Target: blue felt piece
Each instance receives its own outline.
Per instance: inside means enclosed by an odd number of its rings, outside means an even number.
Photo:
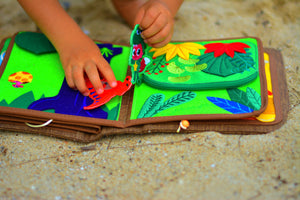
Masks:
[[[1,53],[0,58],[0,65],[1,65],[4,59],[6,52],[5,51]]]
[[[43,98],[32,103],[28,108],[29,109],[37,110],[42,111],[53,109],[56,113],[81,116],[107,119],[108,114],[103,109],[99,108],[92,110],[84,110],[83,107],[89,105],[93,103],[93,100],[89,98],[84,96],[78,91],[76,91],[70,88],[67,84],[66,80],[64,80],[60,91],[58,95],[54,97],[44,98]]]
[[[249,107],[239,103],[225,99],[221,98],[213,97],[207,97],[208,100],[217,106],[232,113],[232,114],[236,114],[249,113],[253,112],[253,109],[249,108]]]

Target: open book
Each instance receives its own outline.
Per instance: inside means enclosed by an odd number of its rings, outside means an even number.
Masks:
[[[13,37],[4,39],[0,46],[0,129],[36,133],[79,141],[88,142],[100,139],[103,135],[116,134],[135,133],[166,132],[175,133],[181,120],[189,120],[191,126],[181,132],[218,131],[224,133],[264,133],[272,131],[280,127],[286,119],[288,108],[288,97],[283,64],[280,52],[273,49],[264,49],[261,41],[257,38],[251,37],[196,41],[185,41],[173,42],[161,48],[152,48],[145,44],[140,35],[141,31],[137,25],[132,33],[130,45],[125,45],[94,41],[100,49],[103,56],[110,64],[119,83],[116,88],[110,88],[105,79],[101,80],[105,90],[101,95],[96,94],[92,84],[86,79],[91,94],[87,97],[69,88],[66,82],[63,69],[56,50],[43,34],[34,32],[17,32]]]

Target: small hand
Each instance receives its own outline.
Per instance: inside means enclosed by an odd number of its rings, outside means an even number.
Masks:
[[[111,87],[115,87],[117,84],[114,74],[110,66],[107,62],[103,57],[99,49],[95,43],[91,39],[86,36],[81,37],[83,38],[78,38],[73,43],[69,44],[65,44],[63,48],[59,50],[60,57],[64,69],[67,82],[69,86],[74,89],[78,89],[84,96],[89,96],[89,91],[86,85],[85,76],[89,79],[98,94],[102,94],[104,90],[100,78],[100,74],[103,75]]]
[[[171,13],[167,6],[162,2],[158,0],[150,0],[143,5],[139,10],[136,16],[135,24],[139,24],[143,31],[142,36],[147,44],[153,47],[161,47],[165,45],[170,42],[173,34],[174,21]]]

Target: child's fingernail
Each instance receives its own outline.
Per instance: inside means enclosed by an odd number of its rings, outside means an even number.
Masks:
[[[89,92],[84,92],[83,95],[85,96],[89,96]]]
[[[105,91],[102,89],[98,89],[97,92],[99,94],[101,94]]]
[[[114,80],[111,84],[112,87],[116,87],[117,86],[117,82],[115,81]]]

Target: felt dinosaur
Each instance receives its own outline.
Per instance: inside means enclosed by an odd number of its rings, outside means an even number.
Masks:
[[[38,110],[43,111],[53,109],[56,113],[74,115],[99,118],[106,119],[108,115],[105,111],[100,108],[92,110],[85,110],[82,108],[93,103],[93,100],[88,97],[83,96],[79,91],[76,91],[70,88],[67,84],[66,80],[64,80],[60,91],[57,96],[45,98],[40,99],[34,102],[30,105],[29,105],[28,109]]]
[[[125,82],[117,81],[117,85],[115,88],[111,88],[105,80],[103,78],[102,83],[104,88],[104,92],[102,94],[98,95],[93,87],[91,83],[88,79],[86,79],[86,83],[90,92],[89,98],[90,97],[93,101],[93,103],[89,105],[84,107],[84,110],[91,110],[99,107],[110,101],[113,97],[118,96],[116,95],[121,96],[125,93],[130,89],[132,85],[130,76],[127,76],[124,81]]]

